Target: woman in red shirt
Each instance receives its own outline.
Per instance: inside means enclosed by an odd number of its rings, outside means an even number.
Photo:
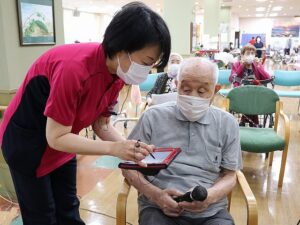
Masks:
[[[141,161],[153,150],[153,146],[140,143],[140,147],[135,147],[136,140],[125,140],[108,121],[119,93],[124,84],[137,84],[143,82],[153,66],[165,66],[168,61],[171,44],[169,30],[161,17],[145,5],[141,3],[134,2],[126,5],[115,15],[105,32],[103,43],[83,43],[59,46],[51,49],[38,58],[31,66],[22,84],[7,109],[0,127],[0,144],[2,148],[4,157],[10,168],[20,207],[24,225],[80,225],[84,224],[79,215],[79,202],[76,196],[76,153],[90,155],[112,155],[122,159],[135,161],[142,165]],[[100,140],[90,140],[78,135],[80,130],[92,124]]]

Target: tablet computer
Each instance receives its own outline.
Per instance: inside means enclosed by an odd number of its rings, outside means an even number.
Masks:
[[[119,168],[124,169],[130,169],[139,171],[144,174],[147,175],[154,175],[158,173],[161,169],[163,169],[167,168],[170,163],[174,160],[176,156],[180,153],[181,149],[179,148],[158,148],[154,150],[152,154],[154,158],[150,155],[149,155],[143,160],[141,161],[147,164],[147,167],[143,167],[132,161],[124,161],[119,164]]]

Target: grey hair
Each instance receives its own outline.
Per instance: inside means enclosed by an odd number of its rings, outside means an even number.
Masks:
[[[198,64],[206,66],[211,67],[213,71],[214,83],[215,84],[219,83],[218,82],[219,72],[218,66],[216,64],[209,60],[205,58],[199,57],[191,57],[187,59],[184,59],[180,65],[180,67],[177,76],[177,80],[179,81],[181,80],[182,72],[187,66],[190,62],[194,62]]]
[[[176,56],[179,57],[180,61],[182,62],[183,61],[183,57],[178,53],[174,52],[171,52],[169,58],[169,62],[172,56]]]

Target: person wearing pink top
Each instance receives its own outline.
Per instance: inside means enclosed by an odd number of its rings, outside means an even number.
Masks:
[[[233,84],[234,88],[240,86],[243,79],[250,80],[265,80],[270,79],[270,77],[269,73],[265,70],[263,65],[259,62],[256,60],[255,56],[256,52],[256,48],[252,45],[248,45],[244,46],[241,51],[241,60],[233,64],[230,77],[229,76],[229,81]],[[252,126],[256,126],[258,123],[258,118],[257,116],[245,115],[247,116],[242,116],[240,126],[244,126],[247,121],[252,128]]]
[[[233,64],[230,77],[229,76],[229,80],[233,85],[235,87],[240,86],[242,78],[243,79],[248,79],[265,80],[270,79],[270,77],[269,73],[265,70],[263,65],[256,60],[255,56],[256,50],[254,46],[250,45],[245,45],[241,50],[241,60]]]
[[[144,81],[153,66],[165,66],[169,60],[171,42],[168,27],[160,16],[142,3],[133,2],[124,6],[114,17],[105,32],[103,43],[81,43],[57,46],[49,50],[38,58],[30,67],[22,84],[7,109],[0,127],[0,145],[3,151],[3,155],[11,172],[19,204],[24,225],[84,225],[79,214],[79,203],[76,193],[76,154],[95,155],[112,155],[122,159],[135,161],[141,165],[146,166],[140,161],[153,151],[153,146],[140,142],[138,148],[136,140],[125,140],[112,125],[108,123],[113,107],[116,103],[118,95],[124,84],[138,84]],[[100,139],[94,140],[87,139],[78,135],[81,130],[89,125],[93,125],[93,129]]]

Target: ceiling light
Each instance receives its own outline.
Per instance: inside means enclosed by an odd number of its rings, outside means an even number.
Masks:
[[[257,9],[256,7],[256,12],[261,12],[265,11],[265,7],[258,7]]]
[[[195,2],[196,5],[200,4],[198,3],[200,2]]]
[[[264,2],[268,0],[266,0],[255,0],[258,2]]]
[[[263,14],[256,14],[256,17],[263,17],[265,15]]]
[[[246,11],[249,11],[249,9],[246,9]]]
[[[238,8],[241,8],[243,6],[239,5]]]
[[[281,6],[275,6],[277,7],[273,7],[272,10],[273,11],[281,11],[283,7]]]
[[[270,16],[273,17],[277,16],[279,14],[277,13],[270,13]]]

